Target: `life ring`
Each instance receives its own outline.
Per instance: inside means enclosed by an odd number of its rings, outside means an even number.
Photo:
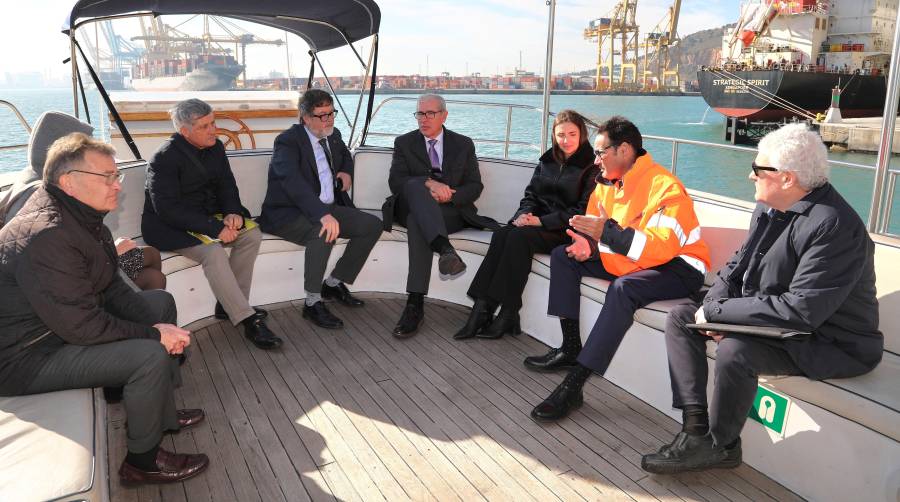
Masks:
[[[224,137],[223,144],[226,150],[240,150],[244,148],[241,141],[240,136],[244,135],[248,136],[250,143],[250,148],[255,150],[256,144],[255,137],[252,130],[242,120],[227,113],[221,113],[217,112],[215,116],[217,121],[223,119],[229,120],[238,124],[239,128],[235,130],[219,127],[215,130],[218,137]]]

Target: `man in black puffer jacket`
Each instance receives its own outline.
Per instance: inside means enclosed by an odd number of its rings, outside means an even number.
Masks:
[[[59,139],[51,146],[45,167],[43,185],[35,191],[21,211],[0,230],[0,341],[0,396],[26,395],[67,389],[105,386],[124,387],[124,403],[128,424],[128,453],[119,472],[125,482],[177,482],[202,472],[209,463],[206,455],[168,453],[159,447],[163,432],[199,423],[204,417],[202,410],[176,410],[172,389],[180,383],[178,357],[190,343],[189,332],[175,326],[176,314],[173,297],[164,291],[134,292],[117,273],[117,256],[110,231],[102,222],[105,215],[116,207],[122,177],[116,169],[112,147],[78,132]]]

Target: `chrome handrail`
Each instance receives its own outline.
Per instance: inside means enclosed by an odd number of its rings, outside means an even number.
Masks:
[[[509,159],[509,145],[521,146],[540,151],[540,146],[534,143],[510,140],[513,109],[522,109],[542,113],[541,108],[533,106],[509,103],[498,103],[458,100],[446,100],[447,103],[507,109],[505,138],[501,140],[482,138],[471,138],[475,143],[504,144],[503,159]],[[670,142],[671,146],[672,157],[670,169],[673,174],[677,172],[679,152],[679,146],[685,145],[728,150],[738,152],[753,154],[757,152],[756,148],[726,144],[713,143],[705,141],[675,138],[671,137],[646,134],[642,136],[646,140]],[[890,221],[897,178],[900,174],[900,169],[888,169],[887,174],[885,196],[882,206],[878,208],[881,216],[879,225],[876,233],[889,235]],[[828,165],[875,172],[877,167],[870,165],[827,159]],[[385,98],[373,111],[372,118],[373,120],[384,104],[393,101],[416,101],[418,97],[395,97]],[[383,137],[395,137],[400,134],[370,131],[368,135]],[[596,133],[597,126],[593,123],[587,123],[588,128]],[[552,117],[556,115],[553,111],[547,111],[548,115]]]
[[[509,103],[499,103],[459,100],[445,100],[446,103],[451,104],[467,105],[494,108],[507,108],[505,135],[504,140],[498,140],[486,138],[470,138],[476,143],[499,144],[504,145],[503,152],[503,159],[509,159],[509,145],[528,147],[540,152],[539,145],[527,142],[515,141],[510,139],[511,134],[512,112],[515,109],[520,109],[542,113],[542,109],[534,106]],[[378,113],[385,104],[394,101],[417,101],[418,97],[393,96],[385,99],[376,106],[371,116],[370,122],[374,124],[374,120]],[[368,135],[372,136],[387,137],[396,137],[400,134],[369,131]],[[351,145],[351,148],[359,145]]]
[[[29,136],[33,130],[27,121],[14,104],[5,100],[0,100],[0,104],[5,106],[12,110],[28,134]],[[4,151],[25,148],[29,145],[25,144],[9,145],[0,146],[0,151]]]

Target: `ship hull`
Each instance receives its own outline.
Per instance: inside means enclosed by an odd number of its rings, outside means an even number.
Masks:
[[[197,69],[182,76],[167,76],[152,78],[142,78],[132,80],[132,87],[138,91],[222,91],[234,89],[237,76],[241,73],[243,67],[238,65]]]
[[[796,72],[777,70],[762,70],[727,72],[705,70],[698,73],[701,94],[710,107],[726,116],[756,121],[774,122],[795,117],[805,118],[798,113],[773,102],[778,98],[813,114],[825,112],[830,105],[832,88],[839,85],[843,90],[840,99],[841,115],[847,118],[877,116],[882,116],[886,94],[886,77],[882,75],[875,76],[828,73]]]

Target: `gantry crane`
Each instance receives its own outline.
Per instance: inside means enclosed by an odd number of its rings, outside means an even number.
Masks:
[[[669,7],[667,14],[647,35],[644,41],[644,70],[642,76],[642,88],[646,91],[651,91],[653,86],[648,82],[648,77],[657,79],[657,90],[661,91],[679,88],[680,82],[677,64],[674,70],[669,70],[670,60],[669,48],[677,44],[680,40],[677,34],[677,28],[681,4],[681,0],[674,0],[673,5]]]
[[[203,15],[203,34],[199,37],[191,36],[163,23],[161,18],[150,19],[148,28],[141,17],[141,36],[132,37],[132,40],[143,40],[146,44],[148,56],[163,59],[173,58],[179,54],[194,54],[198,53],[215,54],[229,54],[233,52],[221,44],[235,44],[234,54],[240,54],[239,63],[243,65],[242,80],[246,81],[246,46],[252,44],[283,45],[284,41],[279,39],[269,40],[259,38],[252,34],[246,32],[237,25],[223,18],[216,16]],[[210,19],[225,32],[226,36],[215,36],[211,34],[209,25]],[[197,16],[195,15],[177,26],[181,26]]]
[[[638,87],[637,67],[639,43],[638,39],[639,29],[635,19],[637,0],[621,0],[614,8],[608,17],[603,17],[590,21],[589,25],[584,31],[585,39],[597,42],[598,56],[596,75],[596,90],[619,90]],[[618,79],[615,73],[616,55],[620,55]],[[630,70],[630,79],[627,77]],[[618,38],[618,50],[616,43]]]

